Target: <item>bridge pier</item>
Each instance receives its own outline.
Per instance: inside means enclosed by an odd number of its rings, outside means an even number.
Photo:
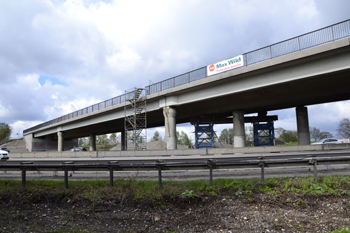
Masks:
[[[165,126],[165,135],[164,139],[166,144],[166,149],[177,149],[176,127],[176,109],[172,107],[166,106],[167,107],[163,107],[163,111]]]
[[[90,135],[90,151],[96,151],[96,134],[92,133]]]
[[[245,136],[244,117],[244,112],[241,110],[237,110],[233,111],[233,122],[234,128],[233,126],[234,138],[234,147],[245,147]]]
[[[126,140],[127,142],[126,138],[126,134],[125,130],[122,130],[121,133],[121,151],[123,151],[127,150],[126,145],[127,147]]]
[[[64,150],[64,132],[60,131],[57,132],[58,140],[58,151],[60,152]]]
[[[308,114],[307,107],[301,106],[296,108],[296,117],[297,123],[298,141],[298,145],[310,145],[310,134],[309,129]]]

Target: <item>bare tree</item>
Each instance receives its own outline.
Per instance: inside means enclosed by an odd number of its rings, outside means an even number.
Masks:
[[[321,139],[321,135],[320,137],[321,133],[320,130],[315,127],[310,127],[309,132],[310,130],[310,138],[314,140],[315,141],[317,141]]]
[[[339,136],[345,138],[349,138],[350,136],[350,122],[348,118],[343,118],[340,122],[337,129],[337,132]]]

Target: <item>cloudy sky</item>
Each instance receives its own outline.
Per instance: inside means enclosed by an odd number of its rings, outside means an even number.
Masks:
[[[163,0],[115,1],[81,0],[15,0],[0,0],[0,78],[1,82],[0,107],[0,121],[10,124],[13,129],[13,138],[27,128],[121,94],[134,87],[144,87],[150,83],[159,81],[274,43],[336,23],[350,18],[350,0],[253,0],[211,1],[191,0],[181,1]],[[309,106],[309,125],[336,134],[336,128],[341,118],[350,117],[350,101]],[[287,109],[268,113],[280,115],[274,126],[296,131],[295,109]],[[178,125],[180,131],[193,132],[193,128],[187,125]],[[218,132],[228,126],[222,125],[215,128]],[[150,129],[147,134],[151,137],[156,129]],[[165,130],[159,127],[161,133]]]

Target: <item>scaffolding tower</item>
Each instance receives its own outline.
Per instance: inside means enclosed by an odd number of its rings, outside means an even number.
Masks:
[[[274,132],[274,124],[272,120],[271,122],[263,123],[255,122],[254,125],[254,146],[274,146],[274,141],[275,137]]]
[[[196,121],[195,123],[195,145],[197,149],[204,148],[214,148],[214,135],[215,133],[213,127],[214,124],[211,122],[208,124],[204,124],[199,125]]]
[[[147,127],[146,104],[146,96],[147,94],[145,89],[141,88],[133,88],[135,89],[129,92],[126,92],[125,97],[125,108],[124,106],[125,114],[125,126],[124,124],[125,130],[125,144],[126,142],[125,149],[128,150],[147,150]]]

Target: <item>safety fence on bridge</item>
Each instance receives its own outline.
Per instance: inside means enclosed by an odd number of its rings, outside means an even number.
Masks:
[[[313,47],[339,40],[343,38],[350,37],[350,19],[342,22],[326,27],[314,31],[286,40],[274,44],[243,54],[244,62],[244,67],[261,62],[282,56],[300,51]],[[84,115],[106,108],[123,103],[132,96],[135,95],[135,91],[130,92],[110,99],[76,111],[52,120],[27,129],[23,131],[23,135],[34,130],[58,123]],[[145,87],[148,95],[163,91],[172,88],[199,80],[207,78],[206,67],[203,67],[153,84]]]
[[[59,160],[54,161],[51,159],[29,160],[7,161],[0,163],[0,171],[21,171],[22,175],[22,186],[25,187],[26,181],[26,171],[64,171],[64,175],[65,187],[68,188],[68,171],[109,171],[110,185],[113,187],[114,171],[158,171],[158,176],[159,188],[162,188],[162,170],[175,170],[179,171],[184,170],[209,170],[209,182],[212,187],[213,183],[213,169],[233,169],[256,168],[261,168],[261,182],[264,182],[265,167],[272,167],[308,166],[313,166],[315,182],[317,184],[317,165],[349,164],[350,158],[349,152],[343,153],[332,153],[313,155],[294,155],[272,156],[236,157],[199,158],[190,157],[185,159],[175,159],[165,158],[155,160],[145,159],[129,160],[131,159],[108,160],[100,161],[95,159],[77,160]]]

